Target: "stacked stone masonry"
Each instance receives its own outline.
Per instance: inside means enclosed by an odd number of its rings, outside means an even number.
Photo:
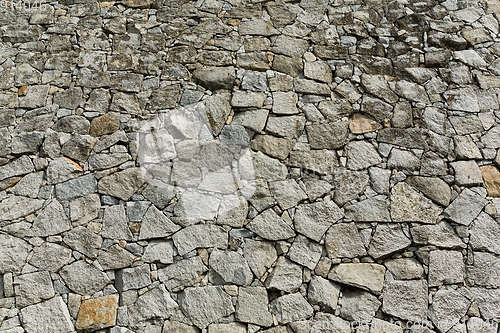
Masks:
[[[229,0],[130,0],[120,1],[66,0],[44,3],[0,2],[0,333],[138,332],[143,333],[242,333],[246,332],[289,333],[497,333],[500,316],[500,0],[305,0],[295,1]]]

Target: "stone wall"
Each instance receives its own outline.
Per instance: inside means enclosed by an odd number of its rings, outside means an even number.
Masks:
[[[63,0],[44,5],[0,2],[0,333],[132,332],[163,333],[187,332],[358,333],[497,333],[494,321],[500,319],[500,113],[499,109],[500,77],[499,0],[408,0],[404,1],[342,0],[263,1],[257,0],[133,0],[123,1]]]

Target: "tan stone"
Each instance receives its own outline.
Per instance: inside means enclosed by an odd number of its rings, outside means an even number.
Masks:
[[[364,115],[360,113],[356,113],[352,115],[349,121],[349,128],[352,133],[357,134],[361,134],[378,130],[383,128],[383,126],[375,121],[374,119],[368,116]]]
[[[114,326],[116,321],[118,302],[118,295],[109,295],[94,299],[90,299],[82,302],[76,324],[76,329],[84,331],[93,331]]]
[[[90,135],[94,137],[110,134],[118,130],[120,123],[120,119],[119,114],[115,113],[109,113],[100,117],[93,119],[90,126]]]
[[[481,173],[486,186],[488,196],[493,197],[500,197],[500,173],[494,166],[490,165],[487,165],[480,167]]]
[[[18,94],[19,96],[23,96],[26,95],[28,88],[28,86],[23,86],[18,89]]]

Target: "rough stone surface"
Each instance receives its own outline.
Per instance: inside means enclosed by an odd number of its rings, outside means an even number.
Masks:
[[[223,291],[221,287],[213,286],[188,288],[179,295],[179,304],[180,308],[185,314],[187,318],[193,322],[198,327],[202,329],[220,318],[234,313],[235,309],[232,304],[230,296]]]
[[[384,281],[385,267],[381,265],[368,263],[348,263],[346,264],[340,264],[333,267],[328,274],[328,278],[339,283],[345,284],[370,291],[376,294],[380,294],[383,288]]]
[[[30,2],[30,10],[7,3],[0,18],[0,332],[106,332],[115,333],[201,332],[335,333],[404,333],[397,321],[433,322],[430,328],[409,329],[410,333],[430,330],[441,333],[496,333],[478,325],[500,317],[498,257],[500,253],[500,107],[499,98],[500,80],[500,6],[496,0],[399,1],[255,0],[128,0],[116,2],[64,0],[42,4]],[[353,321],[372,321],[372,327],[349,327]]]

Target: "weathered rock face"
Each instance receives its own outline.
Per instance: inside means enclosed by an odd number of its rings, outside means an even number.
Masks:
[[[128,0],[122,1],[63,0],[42,4],[0,3],[0,333],[66,332],[153,333],[187,332],[352,333],[352,321],[373,322],[371,327],[356,327],[356,333],[404,333],[393,321],[431,323],[430,330],[441,333],[497,333],[485,324],[500,318],[500,6],[497,0],[398,1],[352,0]]]

